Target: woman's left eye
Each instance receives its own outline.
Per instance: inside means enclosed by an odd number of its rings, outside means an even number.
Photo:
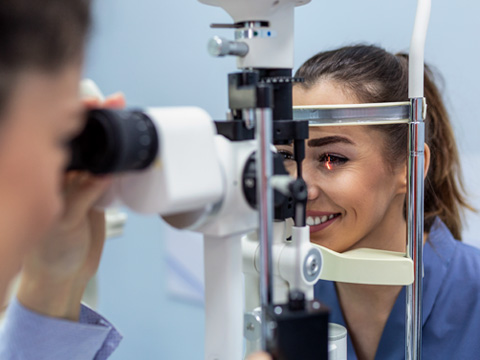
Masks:
[[[292,152],[285,150],[279,149],[278,152],[283,158],[284,161],[289,160],[294,160],[294,156]]]
[[[321,155],[318,160],[327,170],[333,170],[333,168],[337,166],[344,165],[348,160],[347,158],[339,155],[335,155],[326,153]]]

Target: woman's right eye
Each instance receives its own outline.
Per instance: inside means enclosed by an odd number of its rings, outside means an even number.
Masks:
[[[278,150],[278,153],[283,157],[284,161],[288,160],[292,160],[293,162],[294,158],[293,153],[290,152],[285,150]]]

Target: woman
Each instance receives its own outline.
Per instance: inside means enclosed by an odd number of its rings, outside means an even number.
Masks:
[[[304,165],[304,177],[308,185],[308,199],[307,212],[312,241],[340,252],[357,248],[373,248],[406,252],[406,220],[405,216],[407,140],[407,125],[396,125],[325,127],[311,127]],[[453,239],[461,239],[461,213],[465,208],[470,209],[463,192],[457,148],[448,116],[438,90],[432,80],[432,72],[426,67],[425,94],[428,106],[426,122],[425,171],[425,228],[426,242],[424,246],[423,354],[425,359],[464,359],[477,357],[480,350],[480,344],[477,340],[480,326],[480,251]],[[408,56],[394,55],[374,46],[351,46],[317,54],[302,65],[295,76],[304,78],[306,82],[293,86],[293,105],[314,105],[391,102],[408,100]],[[331,321],[345,325],[349,331],[348,359],[404,359],[405,294],[403,288],[398,286],[376,286],[320,281],[315,288],[315,296],[331,308]],[[291,160],[291,148],[283,146],[278,149],[285,155],[287,166],[294,166]]]

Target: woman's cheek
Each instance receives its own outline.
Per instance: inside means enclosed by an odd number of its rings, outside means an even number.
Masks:
[[[284,165],[286,170],[290,175],[291,176],[296,177],[297,167],[295,162],[291,160],[286,160],[288,161],[284,161]]]
[[[366,196],[371,190],[363,180],[361,175],[357,171],[345,170],[333,170],[331,171],[326,171],[327,174],[323,176],[322,182],[326,192],[336,197],[348,200],[349,199],[353,200],[359,196]]]

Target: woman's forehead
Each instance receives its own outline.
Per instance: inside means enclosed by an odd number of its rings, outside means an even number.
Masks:
[[[367,125],[352,126],[311,126],[309,129],[309,140],[333,137],[343,138],[348,141],[339,141],[345,144],[349,143],[354,146],[361,146],[366,145],[370,146],[375,145],[380,145],[384,143],[384,138],[381,132]]]
[[[358,125],[359,126],[355,125],[351,126],[309,126],[309,137],[316,136],[314,137],[323,136],[335,135],[356,136],[364,136],[370,133],[372,129],[368,129],[368,126]]]
[[[351,104],[358,103],[357,99],[353,96],[345,91],[345,88],[335,81],[329,80],[322,80],[307,89],[299,85],[293,87],[293,104],[296,106],[321,105]]]

